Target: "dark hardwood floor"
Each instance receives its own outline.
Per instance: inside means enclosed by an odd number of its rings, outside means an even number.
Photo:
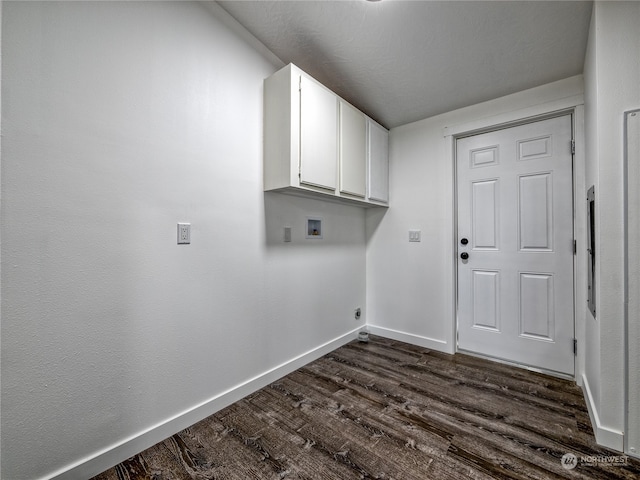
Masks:
[[[453,356],[374,336],[368,344],[353,342],[329,354],[101,474],[94,480],[181,479],[383,479],[388,480],[465,479],[640,479],[640,462],[629,459],[622,465],[608,465],[618,453],[599,447],[595,442],[581,390],[572,382],[461,354]],[[560,459],[567,453],[575,454],[578,464],[572,469],[564,468]]]

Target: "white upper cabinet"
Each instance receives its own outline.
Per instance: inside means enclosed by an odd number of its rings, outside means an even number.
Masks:
[[[380,148],[377,141],[372,143],[368,117],[346,102],[291,63],[264,81],[264,190],[288,193],[345,202],[365,207],[386,206],[387,196],[381,191],[387,183],[386,147]],[[376,123],[377,135],[388,132]],[[380,171],[385,178],[377,179]]]
[[[300,78],[300,183],[329,190],[335,192],[336,188],[337,166],[338,120],[338,99],[333,93],[312,79],[303,75]]]
[[[388,203],[388,167],[388,131],[371,119],[367,119],[367,153],[368,175],[368,200]]]
[[[364,198],[366,193],[366,118],[364,114],[343,100],[340,100],[340,153],[339,157],[340,165],[340,193]]]

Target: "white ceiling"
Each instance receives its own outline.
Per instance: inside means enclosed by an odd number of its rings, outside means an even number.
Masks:
[[[223,8],[285,63],[294,63],[348,101],[389,128],[582,73],[592,5],[591,1],[467,1],[385,0],[374,2],[363,0],[299,0],[295,1],[261,0],[257,1],[217,1]]]

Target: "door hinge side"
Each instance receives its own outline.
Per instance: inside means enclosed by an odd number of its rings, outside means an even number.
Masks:
[[[575,140],[572,139],[570,143],[570,150],[572,155],[576,154],[575,153]]]
[[[577,355],[577,339],[574,338],[573,341],[573,350],[574,356]]]

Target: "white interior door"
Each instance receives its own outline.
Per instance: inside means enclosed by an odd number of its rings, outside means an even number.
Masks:
[[[574,375],[573,235],[571,115],[559,117],[457,140],[458,244],[458,348],[530,366],[567,374]]]

